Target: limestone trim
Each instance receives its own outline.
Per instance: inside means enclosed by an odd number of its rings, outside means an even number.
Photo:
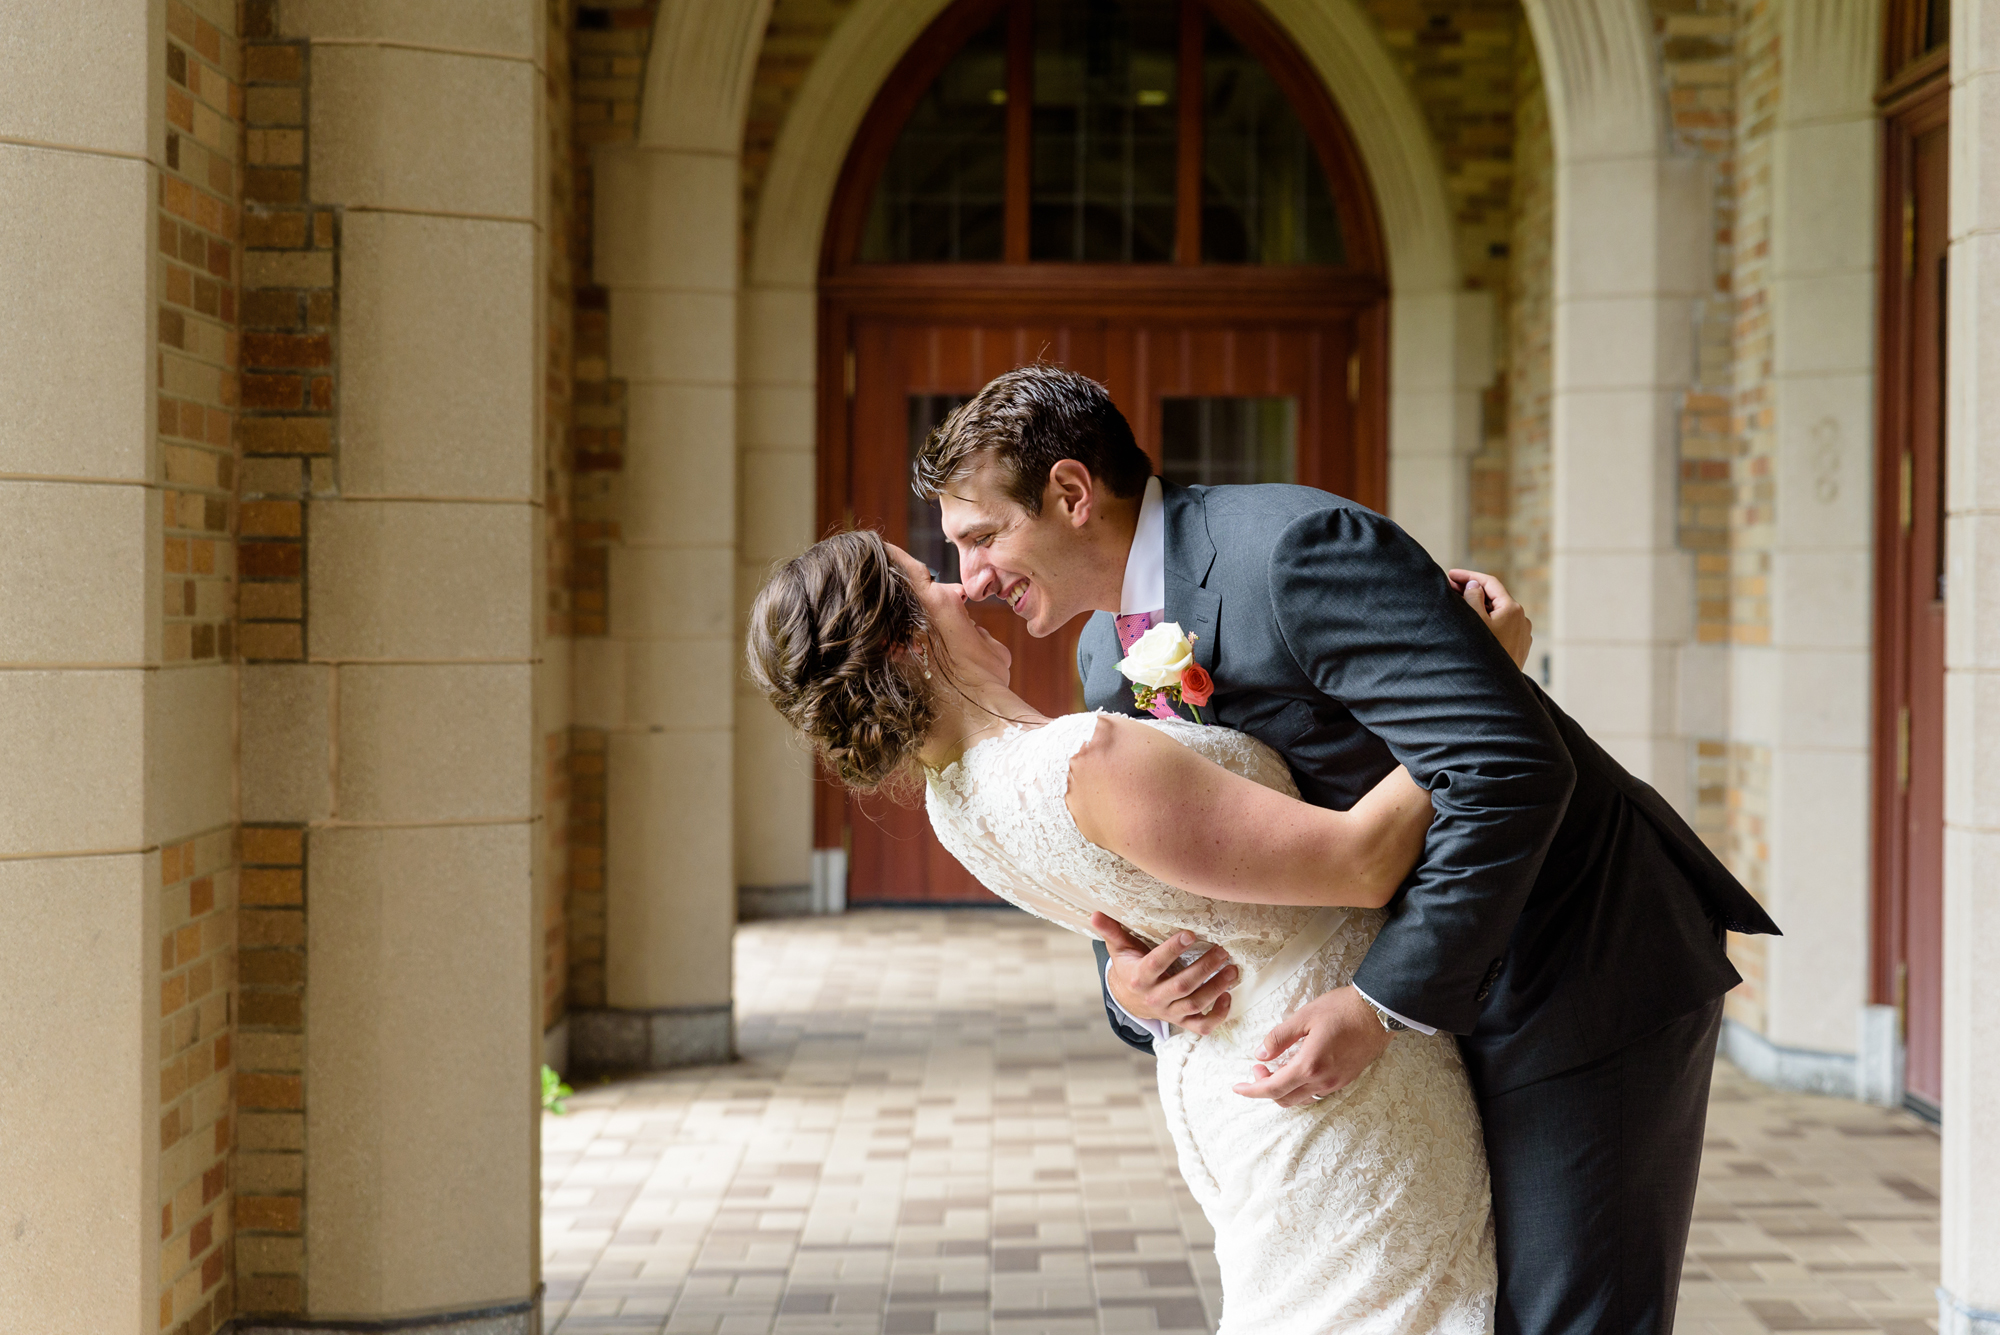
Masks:
[[[1851,1054],[1790,1047],[1772,1043],[1765,1035],[1734,1019],[1725,1017],[1719,1051],[1751,1077],[1775,1087],[1847,1098],[1858,1098],[1859,1078],[1857,1059]]]
[[[1661,149],[1664,130],[1663,105],[1652,38],[1653,24],[1643,0],[1522,0],[1544,71],[1558,161],[1655,156]]]
[[[2000,1335],[2000,1311],[1981,1310],[1963,1305],[1947,1290],[1941,1287],[1937,1291],[1939,1306],[1939,1335]]]
[[[1788,61],[1799,73],[1810,72],[1813,77],[1788,79],[1783,86],[1784,122],[1793,125],[1810,124],[1823,119],[1850,120],[1862,109],[1871,115],[1878,71],[1881,5],[1878,0],[1783,0],[1780,20]]]
[[[688,1066],[722,1064],[735,1060],[734,1002],[714,1004],[660,1007],[632,1007],[572,1008],[568,1013],[567,1057],[572,1068],[579,1072],[671,1069]]]
[[[389,39],[357,37],[333,37],[317,36],[310,39],[316,47],[369,47],[468,57],[486,60],[512,61],[542,68],[544,63],[534,55],[483,48],[471,48]]]
[[[533,1298],[402,1318],[378,1320],[352,1320],[301,1318],[277,1323],[254,1322],[233,1327],[237,1335],[358,1335],[408,1331],[425,1331],[435,1335],[530,1335],[540,1329],[539,1315],[543,1299],[540,1286]]]
[[[69,153],[139,162],[154,166],[160,165],[147,155],[85,145],[48,141],[16,136],[0,135],[0,145]]]
[[[2000,507],[2000,400],[1994,399],[1992,370],[2000,351],[1992,294],[2000,261],[2000,195],[1991,186],[2000,167],[2000,66],[1995,47],[2000,8],[1988,0],[1951,7],[1949,144],[1950,178],[1946,432],[1945,817],[1943,960],[1943,1079],[1940,1331],[1988,1333],[2000,1326],[1989,1314],[2000,1313],[2000,1195],[1991,1188],[2000,1178],[2000,988],[1994,982],[1994,961],[2000,957],[2000,897],[1992,893],[2000,863],[2000,770],[1989,759],[2000,745]]]
[[[759,47],[766,31],[772,0],[719,5],[696,0],[668,0],[655,18],[653,46],[648,61],[638,140],[641,146],[718,154],[734,160],[739,154]]]

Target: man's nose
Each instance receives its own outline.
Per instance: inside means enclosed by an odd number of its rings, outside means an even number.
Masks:
[[[998,578],[986,561],[983,553],[977,549],[968,552],[961,548],[961,582],[965,595],[969,601],[979,601],[992,595]]]

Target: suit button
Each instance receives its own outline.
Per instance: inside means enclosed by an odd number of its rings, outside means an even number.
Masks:
[[[1476,1002],[1484,1002],[1490,996],[1491,990],[1490,984],[1483,984],[1479,989],[1475,995]]]

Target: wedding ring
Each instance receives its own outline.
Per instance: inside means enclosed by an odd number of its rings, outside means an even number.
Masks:
[[[1322,1101],[1327,1095],[1317,1094],[1313,1094],[1309,1097],[1314,1101]]]

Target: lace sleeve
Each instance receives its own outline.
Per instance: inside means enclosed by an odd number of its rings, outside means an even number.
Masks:
[[[1055,892],[1052,884],[1027,869],[1041,865],[1032,859],[1024,866],[1010,846],[1036,828],[1050,801],[1066,801],[1069,760],[1095,733],[1096,714],[1068,715],[1025,736],[1016,728],[985,744],[1010,754],[999,783],[991,775],[974,796],[974,768],[962,762],[928,776],[926,807],[939,842],[987,889],[1023,909],[1095,940],[1088,920],[1095,907]]]

